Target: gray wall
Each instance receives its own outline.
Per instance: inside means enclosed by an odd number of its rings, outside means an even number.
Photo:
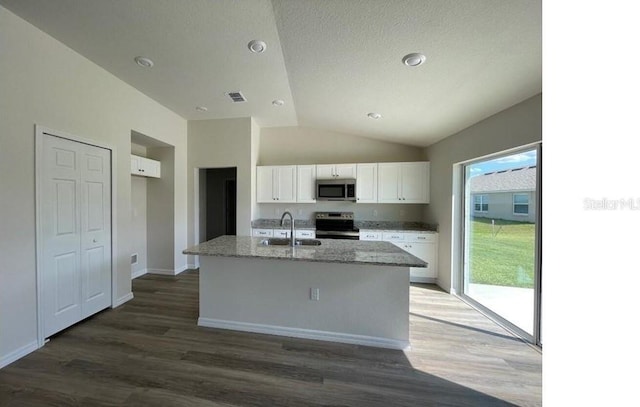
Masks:
[[[536,218],[536,193],[531,191],[529,192],[520,191],[518,192],[504,192],[484,193],[472,194],[475,195],[482,195],[487,197],[488,207],[488,212],[479,212],[473,211],[472,216],[493,219],[499,219],[513,221],[534,223]],[[513,195],[516,194],[527,194],[529,198],[529,209],[528,214],[514,214]],[[471,201],[473,206],[473,197]]]
[[[0,256],[3,260],[0,271],[0,365],[33,349],[37,344],[36,303],[35,148],[34,126],[38,124],[88,140],[111,146],[113,150],[113,205],[114,295],[117,303],[125,300],[131,295],[131,269],[130,258],[132,247],[130,154],[132,129],[176,147],[175,177],[184,186],[186,179],[186,148],[187,124],[185,120],[20,18],[0,7],[0,120],[0,169],[3,175],[0,180],[3,197],[0,201],[0,222],[2,233]],[[186,192],[178,189],[176,193],[175,220],[177,225],[172,250],[183,250],[186,244]],[[181,255],[174,262],[184,264],[186,257]]]
[[[131,270],[132,274],[140,272],[146,272],[147,266],[147,182],[146,177],[132,176],[131,181],[131,253],[138,253],[138,260],[137,264],[131,264]]]
[[[233,167],[237,167],[237,234],[247,236],[251,234],[250,224],[252,217],[252,210],[255,206],[255,172],[254,143],[256,138],[252,133],[253,122],[252,118],[188,121],[188,178],[187,182],[189,245],[194,245],[201,237],[196,235],[196,220],[200,224],[197,214],[195,202],[200,202],[199,195],[193,185],[200,185],[199,177],[200,169]],[[195,264],[195,259],[190,255],[189,264]]]
[[[161,178],[147,178],[147,235],[148,271],[152,273],[173,274],[179,271],[174,269],[176,253],[174,251],[174,240],[176,225],[176,221],[174,217],[175,209],[175,180],[174,176],[175,160],[173,147],[156,147],[147,149],[147,157],[159,161],[161,165]]]
[[[462,162],[525,145],[541,141],[542,137],[542,95],[539,94],[480,122],[425,149],[423,157],[431,162],[431,203],[425,206],[425,221],[439,224],[438,285],[449,292],[453,286],[453,277],[458,271],[451,272],[456,263],[451,261],[453,256],[457,256],[458,236],[451,231],[460,229],[459,225],[454,225],[452,213],[461,213],[459,191],[453,189],[454,181],[454,166]]]
[[[259,165],[287,165],[348,163],[392,162],[419,161],[423,159],[423,148],[387,142],[341,133],[302,127],[261,128]],[[290,211],[298,219],[311,219],[315,211],[353,211],[357,220],[401,220],[422,221],[424,214],[424,205],[408,204],[362,204],[331,202],[319,202],[315,204],[275,204],[269,203],[257,204],[256,218],[279,218],[284,211]]]
[[[418,161],[422,160],[423,148],[370,139],[358,136],[303,127],[278,127],[261,129],[258,165],[267,165],[354,163],[387,162]]]

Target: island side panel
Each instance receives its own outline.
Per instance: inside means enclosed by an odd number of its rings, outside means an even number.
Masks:
[[[409,267],[400,267],[311,262],[282,260],[268,260],[201,256],[200,279],[200,312],[199,325],[317,339],[402,349],[409,345]],[[310,300],[310,288],[319,288],[319,301]]]

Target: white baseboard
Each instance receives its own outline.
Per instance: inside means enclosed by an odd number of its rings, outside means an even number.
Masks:
[[[27,355],[32,352],[38,349],[38,341],[36,340],[4,356],[0,357],[0,369]]]
[[[145,268],[132,273],[132,279],[134,279],[146,274],[148,273],[147,269]]]
[[[199,267],[199,265],[195,264],[187,264],[186,267],[186,269],[198,269]]]
[[[410,277],[410,282],[413,283],[422,283],[435,284],[437,279],[436,278],[428,277]]]
[[[153,269],[149,268],[148,270],[147,268],[147,273],[151,274],[162,275],[168,275],[172,276],[176,275],[176,272],[174,270],[166,269]]]
[[[146,269],[146,273],[152,274],[163,275],[167,275],[174,276],[179,274],[189,269],[194,268],[193,265],[187,264],[183,266],[174,270],[166,269]]]
[[[300,338],[336,342],[402,350],[410,349],[410,343],[407,341],[396,340],[385,338],[334,332],[321,331],[297,328],[268,325],[206,318],[201,317],[197,320],[199,326],[266,334]]]
[[[115,302],[112,306],[112,308],[115,308],[133,299],[134,297],[133,293],[131,292],[117,299]]]

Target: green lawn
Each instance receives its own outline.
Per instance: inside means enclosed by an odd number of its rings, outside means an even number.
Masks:
[[[474,283],[529,288],[533,288],[534,276],[534,258],[535,224],[499,220],[495,220],[495,227],[491,223],[491,219],[479,218],[474,218],[471,223],[470,261],[471,269],[469,282]]]

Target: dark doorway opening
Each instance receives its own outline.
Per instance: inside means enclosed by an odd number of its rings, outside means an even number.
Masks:
[[[237,170],[234,166],[234,168],[224,168],[206,169],[206,241],[223,235],[236,235],[236,210]]]

